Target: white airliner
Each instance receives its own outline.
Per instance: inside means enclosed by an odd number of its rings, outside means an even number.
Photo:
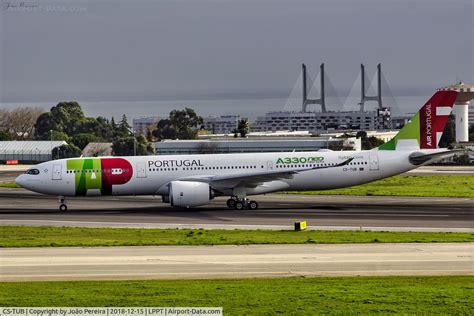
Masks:
[[[208,204],[215,196],[229,196],[226,206],[240,210],[244,208],[257,209],[258,203],[247,198],[248,196],[287,190],[321,190],[348,187],[373,181],[400,174],[436,160],[453,155],[456,151],[438,148],[438,144],[457,95],[457,91],[438,91],[433,96],[400,132],[390,141],[375,149],[366,151],[329,151],[225,154],[115,157],[61,159],[38,164],[21,175],[15,180],[19,186],[40,193],[59,196],[60,211],[66,211],[65,197],[73,196],[124,195],[161,195],[163,201],[177,207],[192,207]]]

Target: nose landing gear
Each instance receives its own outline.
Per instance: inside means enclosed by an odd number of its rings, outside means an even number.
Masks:
[[[59,198],[59,211],[63,212],[67,211],[67,205],[65,203],[65,197],[61,196]]]

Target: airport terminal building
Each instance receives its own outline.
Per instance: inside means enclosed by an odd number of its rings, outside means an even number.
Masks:
[[[52,154],[53,149],[68,144],[64,141],[0,141],[0,162],[5,163],[8,161],[18,161],[23,163],[28,162],[33,163],[37,163],[51,160],[53,159]]]
[[[319,137],[291,138],[280,137],[273,139],[264,138],[240,139],[231,138],[225,139],[184,140],[167,140],[155,143],[155,154],[160,155],[191,154],[234,153],[250,153],[273,152],[289,152],[293,151],[302,152],[324,150],[361,150],[361,140],[354,137],[346,138]]]
[[[252,124],[252,131],[261,132],[268,131],[272,132],[279,131],[320,131],[330,129],[336,129],[347,128],[365,130],[374,130],[379,127],[377,112],[375,111],[368,112],[352,111],[347,111],[343,112],[268,112],[263,116],[259,116],[256,121]]]
[[[208,130],[213,134],[226,134],[231,132],[238,127],[238,123],[240,119],[240,115],[223,115],[216,117],[212,116],[204,117],[203,122],[204,129]]]
[[[152,116],[148,117],[144,117],[134,118],[132,122],[133,126],[133,132],[136,134],[147,135],[148,130],[152,130],[155,129],[157,124],[161,118],[157,116]]]

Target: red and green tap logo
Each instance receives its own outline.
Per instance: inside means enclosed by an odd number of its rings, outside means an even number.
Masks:
[[[100,191],[100,195],[112,195],[112,185],[119,185],[127,183],[132,177],[133,173],[133,167],[126,159],[120,158],[88,158],[84,159],[67,160],[67,170],[75,174],[75,194],[78,196],[86,196],[89,190]]]

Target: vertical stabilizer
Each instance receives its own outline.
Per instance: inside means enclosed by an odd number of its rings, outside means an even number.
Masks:
[[[446,91],[437,91],[413,118],[405,125],[395,137],[388,142],[380,146],[378,150],[394,150],[406,148],[415,149],[435,149],[437,148],[445,127],[458,93],[457,91]]]

